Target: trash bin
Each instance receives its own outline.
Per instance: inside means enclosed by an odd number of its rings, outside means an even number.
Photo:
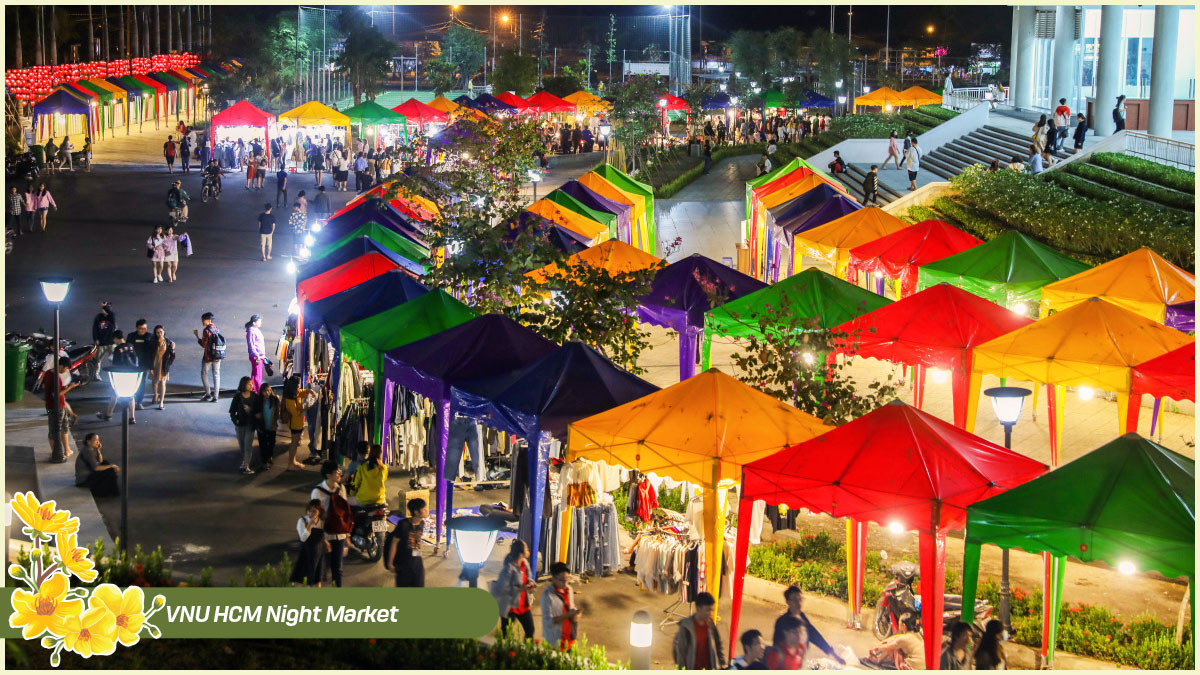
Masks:
[[[27,354],[30,349],[30,344],[8,342],[6,346],[6,371],[5,402],[18,402],[22,400],[24,392],[27,367]]]

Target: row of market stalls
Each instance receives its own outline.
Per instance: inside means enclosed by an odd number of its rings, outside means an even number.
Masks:
[[[569,181],[528,207],[527,212],[544,218],[566,230],[574,238],[585,246],[591,246],[607,240],[618,240],[653,255],[657,250],[653,189],[612,166],[604,164],[577,179]]]
[[[860,106],[869,107],[876,107],[888,110],[899,107],[918,107],[924,105],[941,105],[943,96],[919,86],[913,86],[901,91],[897,91],[885,86],[856,97],[853,102],[855,113]]]

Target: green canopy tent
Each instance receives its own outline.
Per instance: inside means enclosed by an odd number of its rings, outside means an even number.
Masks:
[[[191,88],[190,83],[167,72],[154,71],[146,74],[146,76],[163,84],[168,90],[176,92],[176,102],[175,109],[177,120],[183,115],[187,114],[189,100],[188,95]]]
[[[407,129],[407,116],[389,109],[373,101],[365,101],[360,104],[342,111],[350,120],[352,125],[357,125],[359,129],[359,139],[364,137],[365,127],[372,127],[375,132],[375,149],[380,148],[380,139],[377,127],[399,126],[400,128],[396,135],[403,140],[404,145],[408,146],[409,140]]]
[[[1053,656],[1067,555],[1083,562],[1102,561],[1117,567],[1130,562],[1136,570],[1155,571],[1169,578],[1188,576],[1194,608],[1195,534],[1195,461],[1131,432],[1052,471],[1001,494],[968,506],[964,554],[963,607],[974,607],[982,543],[1044,553],[1046,582],[1043,607],[1043,660],[1048,666]],[[1195,611],[1192,615],[1194,633]]]
[[[1064,255],[1015,231],[1009,231],[992,240],[963,252],[919,267],[918,291],[946,282],[1025,316],[1035,316],[1041,299],[1041,288],[1048,284],[1074,275],[1089,269],[1089,265]]]
[[[561,189],[555,189],[544,198],[573,212],[584,216],[602,224],[608,228],[609,239],[618,239],[618,216],[608,212],[595,210],[585,205]]]
[[[831,328],[890,304],[891,300],[814,268],[810,268],[779,282],[709,310],[705,315],[701,368],[706,371],[710,367],[712,339],[714,334],[732,337],[763,336],[758,317],[768,314],[771,307],[780,308],[785,302],[789,312],[807,320],[812,320],[815,327],[825,329]]]
[[[102,135],[104,130],[110,130],[115,138],[114,96],[111,91],[86,80],[77,80],[69,84],[81,90],[95,94],[98,100],[97,111]]]
[[[343,246],[353,243],[360,237],[366,237],[412,261],[428,269],[427,262],[430,256],[429,249],[378,223],[368,222],[337,240],[328,244],[319,246],[312,251],[311,260],[322,258],[332,253]]]
[[[384,352],[433,335],[463,323],[479,315],[445,292],[439,289],[370,317],[341,327],[339,340],[342,357],[372,371],[376,382],[382,382],[384,368]],[[374,438],[379,439],[381,435],[382,417],[381,413],[372,423]],[[383,387],[375,386],[376,411],[382,411]]]
[[[746,182],[745,214],[746,222],[750,220],[753,201],[753,189],[782,177],[800,168],[807,168],[832,185],[840,187],[841,184],[830,177],[824,172],[800,158],[794,158],[789,162],[775,169],[768,173]]]
[[[609,164],[604,164],[597,167],[594,172],[610,182],[621,190],[642,196],[646,203],[646,218],[649,241],[645,242],[646,246],[638,246],[653,255],[657,255],[657,249],[656,228],[654,218],[654,194],[651,186],[634,179],[624,172]]]

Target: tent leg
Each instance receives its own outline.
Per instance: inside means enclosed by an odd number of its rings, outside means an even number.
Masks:
[[[696,340],[698,336],[698,330],[690,326],[685,326],[683,330],[679,333],[679,369],[681,382],[695,375],[696,369]]]
[[[738,516],[738,526],[736,534],[732,597],[731,602],[731,613],[729,639],[727,644],[736,644],[737,631],[740,618],[741,606],[748,555],[750,528],[753,511],[753,500],[741,499],[739,503]]]
[[[1153,437],[1156,429],[1158,425],[1158,421],[1162,400],[1161,398],[1155,398],[1152,410],[1151,422],[1150,423],[1149,437]]]
[[[707,371],[711,366],[711,351],[713,338],[712,334],[705,331],[703,337],[701,355],[701,371]]]
[[[526,508],[530,509],[532,528],[529,557],[529,566],[536,576],[541,535],[541,521],[543,517],[543,505],[546,488],[551,437],[548,433],[539,432],[528,439],[530,449],[529,466],[529,497]]]
[[[1119,393],[1117,398],[1118,408],[1118,416],[1119,428],[1118,435],[1122,435],[1126,433],[1133,433],[1137,431],[1140,413],[1142,395],[1138,393],[1127,392],[1122,394]]]
[[[965,608],[974,608],[977,590],[979,567],[981,552],[981,544],[966,542],[964,548],[962,609],[960,611],[960,621],[973,622],[974,618]]]
[[[436,476],[437,495],[435,537],[435,554],[442,540],[442,530],[445,511],[447,507],[447,491],[451,486],[444,478],[446,460],[449,438],[450,416],[450,400],[448,396],[440,402],[438,414],[439,426],[439,445],[435,468]]]
[[[1042,552],[1044,570],[1043,599],[1042,638],[1040,652],[1042,663],[1048,666],[1050,657],[1050,645],[1053,629],[1052,622],[1056,607],[1053,602],[1054,586],[1054,561],[1049,552]]]
[[[933,532],[921,531],[919,540],[921,577],[922,605],[921,609],[925,648],[925,659],[928,668],[939,662],[942,643],[943,623],[945,563],[945,533],[937,528]],[[935,528],[940,519],[936,507],[930,524]]]

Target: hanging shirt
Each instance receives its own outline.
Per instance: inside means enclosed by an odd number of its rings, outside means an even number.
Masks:
[[[637,516],[644,522],[650,522],[652,509],[659,507],[655,490],[648,479],[643,479],[638,488],[638,497]]]

